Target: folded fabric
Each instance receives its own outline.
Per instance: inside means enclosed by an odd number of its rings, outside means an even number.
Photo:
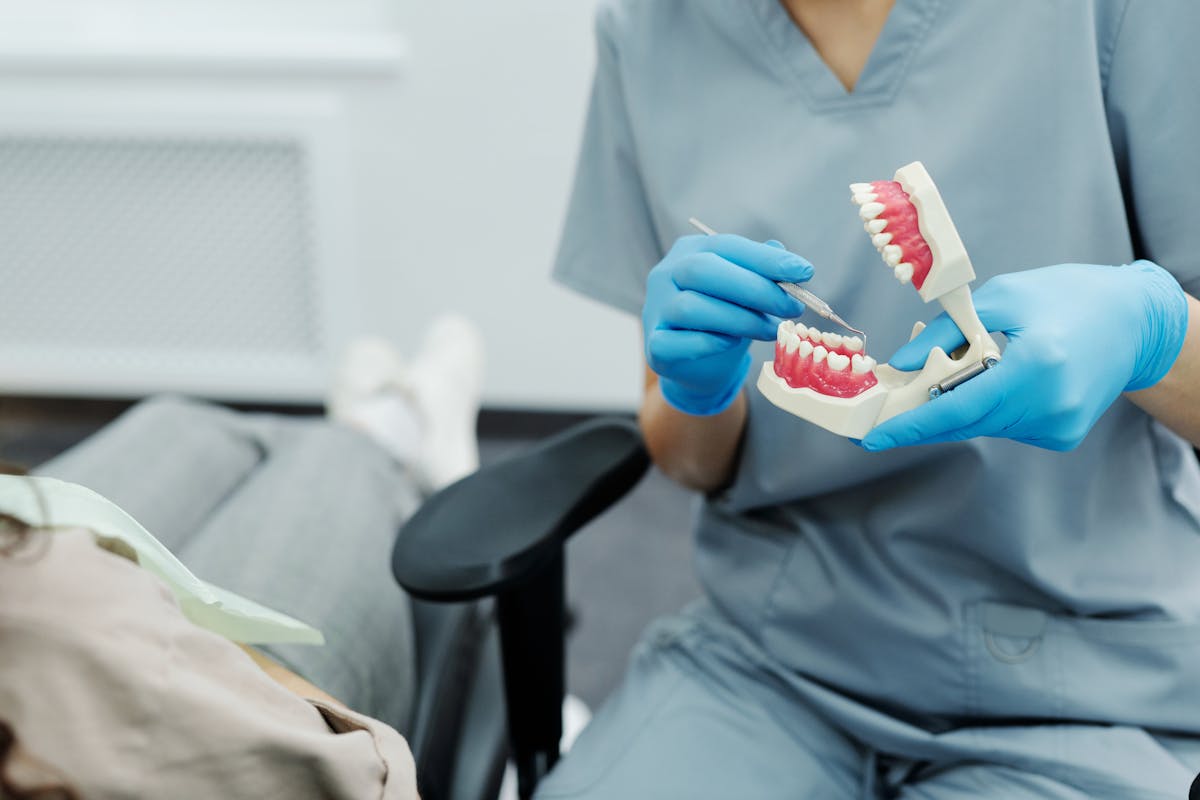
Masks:
[[[202,580],[195,575],[158,540],[132,517],[112,502],[86,487],[46,477],[0,476],[0,510],[49,531],[85,528],[99,536],[123,542],[133,550],[140,565],[163,581],[173,593],[183,612],[193,623],[234,641],[249,644],[280,643],[325,644],[321,631],[289,616]]]

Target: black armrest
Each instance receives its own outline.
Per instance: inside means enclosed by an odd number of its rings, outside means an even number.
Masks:
[[[530,798],[536,785],[558,759],[562,727],[561,710],[565,687],[565,626],[564,541],[627,493],[643,476],[650,462],[635,424],[624,419],[598,419],[579,424],[512,459],[484,468],[430,497],[400,531],[393,552],[392,570],[399,583],[415,596],[433,601],[461,601],[495,594],[510,746],[517,769],[519,797]]]
[[[501,592],[553,558],[568,537],[619,499],[641,479],[649,462],[635,423],[614,417],[586,421],[550,438],[516,457],[482,469],[430,497],[403,527],[394,546],[392,568],[397,581],[412,594],[430,600],[450,601],[473,599]]]

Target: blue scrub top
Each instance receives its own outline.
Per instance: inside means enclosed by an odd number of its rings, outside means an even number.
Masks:
[[[578,171],[555,273],[567,286],[634,314],[641,310],[646,275],[695,215],[720,231],[781,240],[817,265],[812,288],[869,335],[872,354],[884,361],[906,338],[914,322],[937,313],[884,269],[848,199],[850,182],[890,178],[897,167],[921,159],[941,190],[982,282],[993,275],[1064,262],[1119,264],[1145,257],[1169,269],[1192,294],[1200,294],[1200,249],[1195,227],[1200,125],[1200,4],[1192,0],[1007,0],[1001,3],[898,0],[854,92],[846,92],[777,0],[632,0],[603,4],[597,19],[598,65]],[[1111,407],[1076,451],[1059,453],[989,438],[873,454],[773,407],[751,387],[748,429],[733,487],[702,502],[697,523],[697,568],[712,602],[785,665],[825,686],[920,719],[1031,718],[1104,721],[1200,732],[1200,469],[1189,445],[1123,398]],[[755,354],[769,360],[772,344],[758,344]]]

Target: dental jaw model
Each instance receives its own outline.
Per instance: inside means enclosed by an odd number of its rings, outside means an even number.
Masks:
[[[756,386],[776,406],[839,435],[860,438],[881,422],[932,400],[999,362],[999,349],[977,316],[968,286],[975,278],[973,267],[937,189],[920,161],[898,169],[893,180],[851,184],[851,190],[865,229],[893,276],[903,284],[911,283],[925,302],[938,301],[963,333],[967,344],[950,354],[933,347],[921,371],[903,372],[877,362],[863,351],[863,341],[857,337],[844,337],[785,320],[778,329],[774,361],[764,364]],[[911,336],[916,336],[925,326],[917,321]]]

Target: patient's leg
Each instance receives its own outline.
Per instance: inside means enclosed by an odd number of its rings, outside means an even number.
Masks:
[[[259,435],[233,412],[198,402],[168,397],[143,401],[88,439],[38,468],[35,473],[85,485],[121,506],[172,550],[177,551],[223,500],[257,467],[264,457],[264,445]]]
[[[36,473],[86,485],[126,509],[202,578],[302,619],[326,633],[326,647],[278,646],[261,649],[350,706],[404,728],[411,704],[415,672],[409,602],[390,575],[390,548],[399,527],[421,501],[411,473],[364,434],[317,418],[303,419],[244,414],[197,401],[163,397],[143,402],[82,443],[40,467]]]
[[[278,661],[350,706],[405,730],[412,701],[415,676],[410,609],[406,595],[397,586],[390,572],[390,553],[396,532],[421,501],[411,473],[360,432],[318,420],[278,419],[266,459],[220,506],[177,555],[202,578],[290,614],[322,630],[327,646],[276,645],[261,648]]]

